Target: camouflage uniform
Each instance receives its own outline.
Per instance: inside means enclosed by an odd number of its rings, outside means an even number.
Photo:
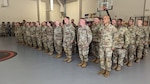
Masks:
[[[63,32],[63,44],[64,50],[68,59],[72,59],[72,43],[70,42],[73,42],[75,38],[75,30],[74,32],[75,29],[72,24],[67,24],[69,25],[64,25]]]
[[[23,43],[26,43],[27,36],[26,35],[26,28],[24,24],[22,27],[22,29],[23,41]]]
[[[140,27],[137,26],[138,31],[137,34],[138,34],[137,37],[137,53],[136,62],[139,62],[142,57],[142,52],[143,54],[144,47],[147,48],[148,48],[148,43],[149,33],[146,28],[142,26]]]
[[[36,27],[34,26],[33,25],[30,29],[30,33],[33,46],[35,49],[37,46],[35,37],[36,31]]]
[[[136,28],[133,24],[132,26],[129,26],[128,28],[130,36],[130,43],[128,47],[128,51],[126,59],[128,62],[128,66],[132,66],[132,60],[133,62],[135,55],[136,57],[136,47],[137,43],[136,45],[137,37],[137,32],[136,34],[137,30]]]
[[[17,40],[18,43],[19,41],[19,31],[18,31],[20,27],[19,26],[15,26],[15,36]]]
[[[100,39],[99,34],[100,32],[99,31],[101,27],[101,24],[94,24],[91,29],[92,31],[92,44],[91,42],[92,50],[91,48],[92,52],[92,53],[95,57],[96,55],[96,59],[92,61],[95,62],[96,62],[97,58],[99,61],[99,45]],[[98,61],[98,63],[99,63],[99,62]]]
[[[112,48],[115,48],[115,43],[116,37],[115,39],[115,34],[117,31],[117,29],[113,26],[110,24],[106,26],[103,27],[105,28],[101,28],[100,33],[101,38],[100,39],[100,46],[99,51],[100,61],[100,65],[102,66],[100,66],[102,70],[111,71],[112,62],[111,57],[112,59],[112,52],[113,54]]]
[[[46,52],[48,52],[47,40],[47,36],[46,32],[47,26],[42,26],[41,29],[42,40],[43,46]]]
[[[54,30],[54,42],[55,50],[60,56],[62,53],[62,44],[63,34],[62,29],[59,25],[59,27],[55,27]]]
[[[27,41],[27,45],[32,46],[31,37],[30,33],[31,35],[30,30],[30,26],[26,26],[26,31]]]
[[[78,41],[79,55],[82,62],[85,61],[83,62],[88,62],[88,56],[89,50],[89,46],[92,40],[92,33],[89,27],[87,26],[83,27],[79,27],[78,30],[78,34],[76,35],[78,35],[77,39],[78,37]]]
[[[43,49],[42,48],[42,44],[41,31],[41,27],[39,26],[40,27],[36,27],[36,32],[35,37],[36,35],[36,40],[39,50]]]
[[[17,29],[19,36],[18,34],[19,42],[22,43],[23,43],[23,35],[22,26],[19,26]]]
[[[122,26],[117,28],[118,30],[116,34],[117,36],[117,40],[115,46],[116,48],[113,53],[113,62],[115,65],[114,66],[114,70],[116,67],[116,70],[120,70],[122,68],[120,67],[124,65],[123,64],[124,58],[126,54],[127,48],[130,42],[130,38],[128,30],[126,27],[125,27]]]
[[[48,27],[46,30],[47,38],[47,43],[50,53],[53,53],[54,49],[53,43],[54,41],[54,32],[52,27]]]

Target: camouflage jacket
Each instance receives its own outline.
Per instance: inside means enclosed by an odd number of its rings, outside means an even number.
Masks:
[[[30,33],[31,37],[35,37],[36,31],[36,27],[34,26],[32,27],[30,27]]]
[[[47,36],[46,32],[47,26],[42,26],[41,29],[41,34],[42,38],[46,38]]]
[[[87,26],[83,27],[79,27],[78,30],[77,36],[78,46],[89,46],[92,40],[92,33],[89,27]]]
[[[128,29],[130,36],[130,44],[133,45],[137,45],[138,41],[137,43],[138,40],[137,39],[137,34],[138,36],[137,32],[138,28],[137,30],[136,26],[132,25],[133,26],[129,26]]]
[[[53,41],[54,36],[54,32],[52,27],[47,27],[46,31],[47,37],[48,42],[49,41]]]
[[[35,33],[36,38],[41,38],[41,26],[37,27],[36,28],[36,35]]]
[[[26,35],[29,36],[30,36],[30,26],[26,26]]]
[[[61,42],[62,44],[63,34],[62,29],[59,25],[59,27],[55,27],[54,30],[54,42],[59,42],[60,43]]]
[[[103,28],[101,28],[100,33],[100,37],[101,35],[100,40],[100,47],[106,47],[111,48],[115,48],[116,40],[117,40],[116,35],[117,29],[112,25],[110,24],[106,26],[103,26]]]

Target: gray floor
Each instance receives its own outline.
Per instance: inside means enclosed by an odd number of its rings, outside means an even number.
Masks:
[[[78,55],[74,55],[74,59],[72,63],[68,64],[63,62],[64,57],[60,59],[55,59],[54,56],[49,56],[45,53],[42,51],[38,51],[34,49],[30,48],[17,44],[14,38],[8,38],[0,37],[0,50],[10,50],[15,51],[19,54],[17,56],[11,59],[1,62],[0,63],[0,84],[150,84],[150,57],[149,55],[145,60],[137,64],[135,62],[133,67],[123,67],[123,70],[118,72],[114,71],[112,71],[111,76],[107,78],[105,78],[102,76],[97,75],[97,73],[100,69],[98,63],[97,65],[90,62],[87,68],[83,69],[77,66],[77,65],[80,61],[77,56]]]

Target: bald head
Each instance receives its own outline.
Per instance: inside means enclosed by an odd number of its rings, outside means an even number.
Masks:
[[[109,24],[110,22],[110,17],[108,16],[104,16],[103,19],[103,23],[105,24]]]

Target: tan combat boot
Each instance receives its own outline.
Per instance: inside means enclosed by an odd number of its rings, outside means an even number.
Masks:
[[[66,62],[70,59],[68,57],[64,59],[64,62]]]
[[[43,50],[41,49],[43,48],[38,48],[39,51]]]
[[[110,76],[110,72],[108,71],[106,71],[104,75],[103,73],[104,77],[106,77]]]
[[[96,58],[94,58],[90,61],[93,62],[97,61],[96,60]]]
[[[118,65],[116,69],[116,71],[120,71],[121,69],[121,65]]]
[[[98,58],[97,58],[94,63],[98,64],[99,62],[100,64],[100,59]]]
[[[78,64],[78,66],[82,66],[84,62],[82,60],[82,62]]]
[[[61,58],[61,54],[59,54],[54,57],[57,59]]]
[[[98,75],[102,75],[105,74],[106,71],[103,69],[99,71],[98,74]]]
[[[43,52],[48,53],[48,49],[47,49]]]
[[[138,58],[134,61],[137,63],[141,62],[140,61],[140,59]]]
[[[84,63],[80,66],[83,68],[86,68],[87,66],[87,62],[82,62]]]
[[[73,60],[71,58],[67,58],[69,59],[65,62],[69,63]]]
[[[51,56],[52,54],[53,56],[53,52],[52,52],[47,53]]]
[[[124,65],[127,65],[128,63],[128,61],[126,61],[125,60]]]
[[[133,66],[132,65],[132,61],[128,61],[130,62],[126,65],[129,67]]]
[[[111,68],[114,70],[117,68],[117,64],[113,64],[115,65]]]

